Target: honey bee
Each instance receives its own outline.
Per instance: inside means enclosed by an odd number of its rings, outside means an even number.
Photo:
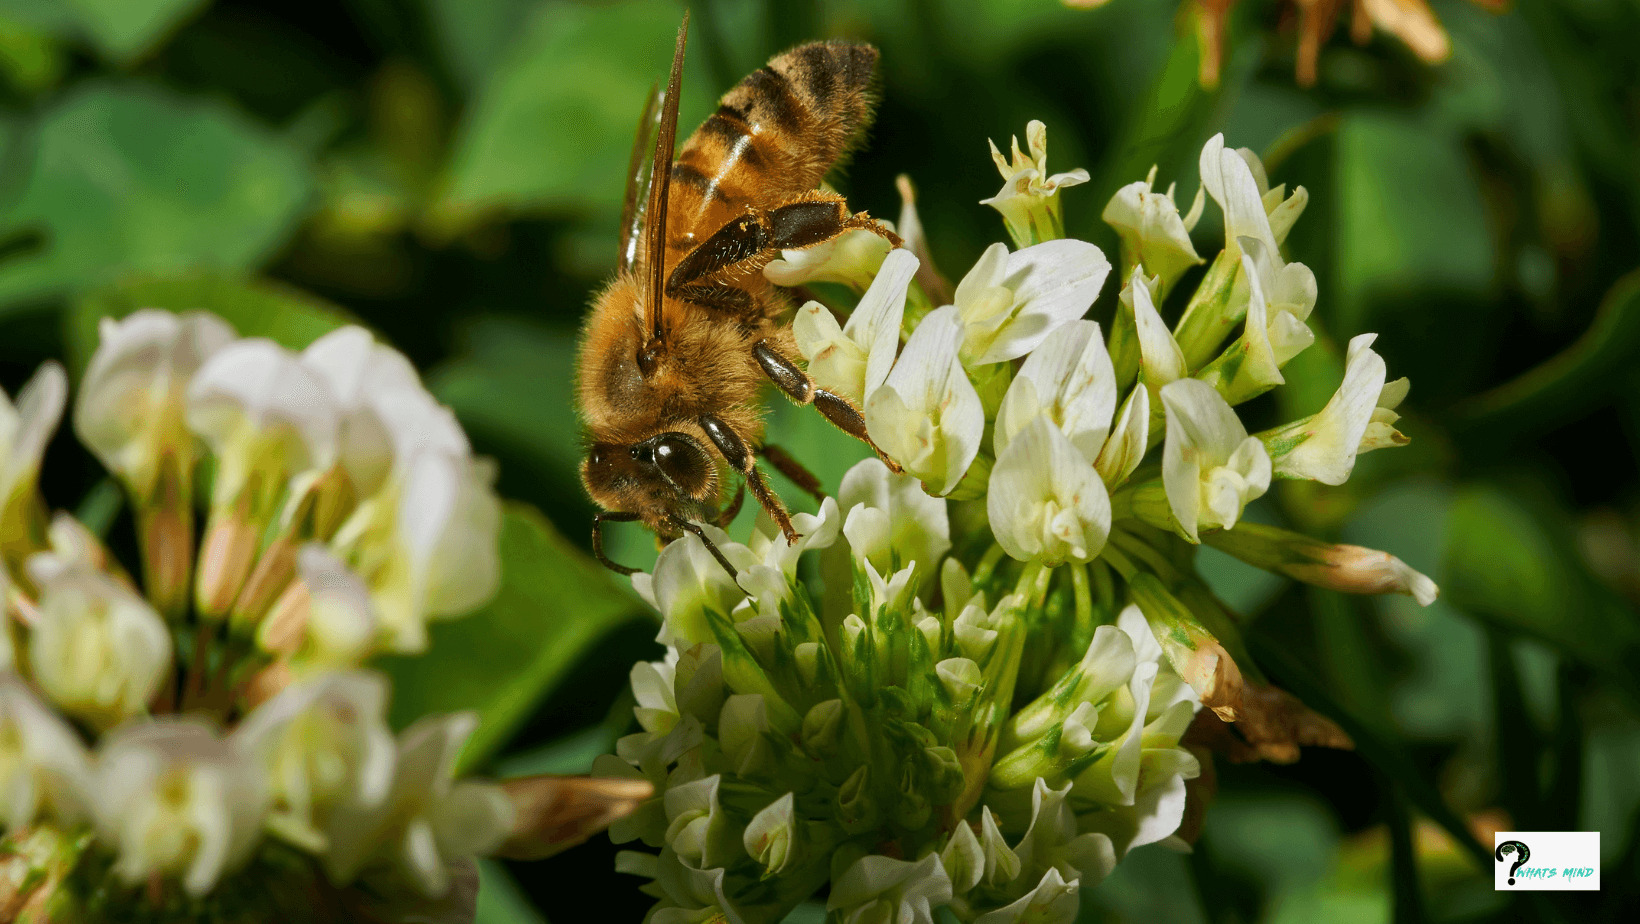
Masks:
[[[872,116],[871,84],[878,52],[870,45],[835,42],[805,44],[775,57],[728,92],[714,113],[689,137],[674,161],[678,95],[688,24],[684,16],[665,93],[652,96],[633,149],[617,274],[597,298],[584,326],[578,364],[577,397],[591,440],[580,474],[590,496],[602,509],[593,522],[593,549],[600,562],[623,575],[634,571],[610,560],[602,550],[602,523],[640,521],[666,542],[688,531],[701,538],[730,574],[735,570],[703,533],[701,522],[728,523],[748,488],[790,542],[798,538],[785,508],[754,461],[758,454],[804,489],[821,496],[817,480],[777,448],[762,446],[760,390],[770,382],[798,405],[814,405],[832,424],[882,453],[870,439],[862,413],[850,401],[816,386],[792,357],[799,355],[789,325],[792,301],[760,271],[780,251],[815,246],[853,229],[866,229],[901,247],[898,236],[864,212],[851,213],[843,197],[817,188],[824,175],[860,139]],[[731,472],[745,480],[730,506],[720,509]],[[644,158],[648,134],[656,134],[651,156]]]

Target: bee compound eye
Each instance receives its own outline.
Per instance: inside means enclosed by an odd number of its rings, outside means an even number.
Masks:
[[[633,459],[645,465],[653,465],[656,461],[656,454],[655,449],[649,442],[634,445],[630,450],[630,454]]]
[[[674,434],[654,439],[653,460],[664,475],[687,494],[695,495],[709,487],[712,475],[710,459],[698,443],[684,436]]]
[[[605,452],[601,446],[594,446],[588,451],[587,460],[590,467],[601,467],[606,460]]]

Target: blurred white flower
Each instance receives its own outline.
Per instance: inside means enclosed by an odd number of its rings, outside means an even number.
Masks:
[[[337,457],[346,472],[357,497],[372,494],[386,477],[394,462],[394,439],[380,406],[390,406],[396,394],[409,393],[409,403],[424,391],[416,371],[400,352],[377,342],[369,331],[354,325],[336,330],[314,341],[300,356],[301,363],[320,377],[334,402],[338,416]]]
[[[119,476],[140,501],[151,495],[164,458],[172,457],[183,482],[187,483],[198,455],[196,441],[185,425],[188,383],[207,359],[235,339],[234,330],[220,318],[204,312],[173,313],[151,309],[138,311],[121,320],[103,319],[99,325],[100,341],[81,382],[72,420],[78,436],[111,472]]]
[[[39,699],[19,678],[9,672],[0,674],[0,824],[8,831],[19,830],[43,815],[73,825],[86,815],[89,775],[87,751],[74,730]]]
[[[246,490],[252,517],[267,517],[291,476],[327,468],[335,460],[338,426],[336,404],[326,383],[294,353],[267,339],[253,338],[235,342],[219,350],[202,364],[188,387],[187,416],[188,426],[210,446],[217,461],[213,485],[213,507],[223,510],[239,502]]]
[[[1017,136],[1011,138],[1011,159],[1005,158],[994,142],[989,142],[993,160],[1005,183],[996,195],[980,202],[994,208],[1002,215],[1010,235],[1020,247],[1063,237],[1062,207],[1057,195],[1060,189],[1088,182],[1089,174],[1085,169],[1077,168],[1067,172],[1049,175],[1046,163],[1046,127],[1040,120],[1031,120],[1026,129],[1028,156],[1019,148]]]
[[[808,361],[807,372],[816,385],[860,404],[886,377],[899,347],[899,336],[908,287],[918,268],[918,259],[905,249],[890,253],[845,324],[840,328],[829,310],[817,302],[808,302],[798,310],[791,328],[800,351]]]
[[[372,809],[385,799],[394,776],[394,744],[385,720],[388,691],[384,677],[371,672],[325,673],[314,680],[293,684],[251,712],[234,731],[232,741],[263,772],[271,802],[268,828],[291,842],[316,853],[327,847],[326,831],[332,809],[342,804]]]
[[[1356,457],[1385,387],[1386,367],[1384,360],[1370,348],[1376,334],[1363,334],[1351,339],[1348,346],[1345,375],[1340,388],[1319,413],[1276,429],[1259,434],[1271,455],[1274,473],[1279,476],[1309,479],[1332,485],[1343,484],[1352,472]]]
[[[100,834],[119,853],[113,871],[129,884],[141,882],[156,874],[180,876],[189,895],[200,896],[212,888],[225,871],[246,860],[257,839],[266,802],[258,772],[209,726],[187,719],[163,717],[148,723],[125,726],[104,740],[98,757],[92,791],[95,817]]]
[[[857,860],[840,876],[834,880],[826,908],[842,924],[934,924],[933,908],[947,904],[953,896],[952,884],[937,854],[930,853],[914,863],[880,855],[868,855]]]
[[[1040,415],[1046,416],[1090,463],[1099,456],[1109,430],[1116,403],[1116,377],[1098,323],[1090,321],[1073,321],[1026,357],[1013,380],[996,415],[993,448],[999,459],[1014,436]]]
[[[996,540],[1011,557],[1023,561],[1033,560],[1055,565],[1068,561],[1085,562],[1092,560],[1103,548],[1111,527],[1111,507],[1106,487],[1093,465],[1047,415],[1035,417],[1001,452],[990,475],[987,511]]]
[[[1163,479],[1169,504],[1182,536],[1197,543],[1200,529],[1233,528],[1246,504],[1268,490],[1272,469],[1269,454],[1257,438],[1248,436],[1244,426],[1222,396],[1209,385],[1197,379],[1182,379],[1161,388],[1161,398],[1166,410],[1166,437],[1163,456]]]
[[[433,448],[422,448],[392,474],[383,490],[358,507],[331,541],[331,549],[359,575],[369,587],[387,646],[397,651],[414,652],[426,647],[426,621],[465,613],[493,595],[500,580],[499,541],[501,506],[493,487],[495,472],[491,462]]]
[[[1150,272],[1160,276],[1162,291],[1169,291],[1186,270],[1205,261],[1197,253],[1189,236],[1203,211],[1205,187],[1199,188],[1188,215],[1181,217],[1171,184],[1165,193],[1153,190],[1157,170],[1153,165],[1145,180],[1129,184],[1118,190],[1108,203],[1102,215],[1103,220],[1117,231],[1122,243],[1123,269],[1130,272],[1133,267],[1143,265]]]
[[[922,480],[931,494],[944,495],[954,489],[978,454],[984,427],[984,409],[957,356],[962,333],[957,308],[948,305],[929,314],[916,328],[882,385],[869,395],[864,409],[869,433],[879,447],[911,474]]]
[[[67,397],[67,377],[59,363],[44,363],[18,393],[15,404],[0,390],[0,545],[10,539],[17,518],[12,507],[28,497],[35,489],[43,453],[61,420]]]
[[[954,301],[962,329],[962,356],[967,365],[982,365],[1007,361],[1026,355],[1066,323],[1083,316],[1095,300],[1111,268],[1100,248],[1076,239],[1059,239],[1037,244],[1010,254],[1006,246],[999,243],[988,248],[956,287]]]
[[[378,862],[395,868],[428,897],[441,897],[450,887],[450,863],[493,851],[505,838],[513,825],[514,809],[506,794],[493,784],[451,780],[457,755],[478,721],[471,712],[422,718],[404,731],[397,744],[394,780],[386,798],[374,807],[344,803],[336,806],[326,831],[331,847],[322,860],[333,883],[346,884]]]
[[[319,544],[309,544],[298,553],[298,575],[306,594],[306,617],[302,625],[302,646],[296,650],[296,661],[322,667],[336,667],[361,663],[374,649],[379,629],[374,603],[365,582]]]
[[[34,679],[60,708],[98,728],[108,728],[144,711],[168,673],[173,657],[170,634],[157,612],[129,586],[94,568],[81,551],[41,553],[28,560],[30,574],[40,589],[36,622],[29,636],[29,660]]]

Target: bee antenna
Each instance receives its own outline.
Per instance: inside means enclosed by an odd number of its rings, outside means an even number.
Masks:
[[[650,289],[649,313],[652,339],[659,340],[663,336],[661,307],[664,295],[665,277],[664,255],[668,197],[678,117],[678,101],[690,13],[686,10],[679,31],[651,166],[651,184],[647,209],[650,219],[647,230],[646,253],[649,259]]]

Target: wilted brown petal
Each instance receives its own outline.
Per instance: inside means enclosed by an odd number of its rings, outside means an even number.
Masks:
[[[653,794],[653,786],[645,780],[555,776],[536,776],[503,781],[500,785],[512,801],[517,814],[514,831],[500,848],[499,855],[514,859],[542,859],[582,843],[616,820],[629,814]]]
[[[1235,763],[1244,763],[1262,760],[1274,763],[1293,763],[1299,759],[1301,747],[1326,747],[1353,751],[1354,743],[1342,729],[1329,719],[1316,713],[1287,691],[1270,685],[1246,684],[1242,689],[1241,708],[1233,727],[1211,712],[1199,712],[1184,740],[1189,744],[1209,748]]]

